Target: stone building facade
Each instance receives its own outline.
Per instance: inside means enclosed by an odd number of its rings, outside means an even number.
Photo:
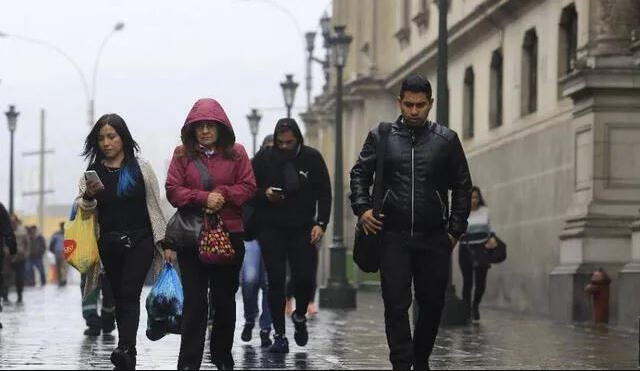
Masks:
[[[517,311],[547,315],[562,321],[587,320],[592,316],[590,302],[583,289],[593,271],[600,266],[612,277],[610,322],[625,327],[634,327],[640,308],[640,0],[449,0],[449,126],[461,136],[471,167],[474,184],[481,187],[490,209],[493,227],[509,246],[508,261],[489,270],[486,304]],[[434,93],[437,89],[436,72],[438,15],[437,0],[333,0],[333,24],[343,24],[353,37],[345,70],[344,125],[344,169],[351,169],[369,129],[381,121],[395,119],[399,112],[395,101],[402,79],[416,71],[430,79]],[[323,152],[333,176],[335,83],[331,80],[302,117],[306,127],[306,141]],[[352,241],[353,218],[347,206],[344,219],[347,242]],[[460,284],[456,254],[454,279]],[[330,233],[324,243],[330,245]]]

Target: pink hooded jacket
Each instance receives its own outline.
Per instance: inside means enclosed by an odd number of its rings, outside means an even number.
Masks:
[[[221,211],[219,212],[229,232],[237,233],[243,232],[242,213],[241,208],[244,203],[253,197],[256,189],[256,183],[250,160],[243,146],[236,142],[233,148],[237,158],[231,159],[223,157],[222,153],[215,153],[211,157],[199,152],[200,157],[207,168],[212,178],[214,186],[213,191],[222,194],[226,201]],[[178,146],[174,151],[165,186],[167,197],[170,203],[176,208],[193,207],[205,207],[209,192],[205,191],[199,172],[193,161],[187,155],[183,146]],[[189,113],[184,125],[190,125],[199,121],[214,121],[222,124],[230,130],[235,139],[232,126],[226,114],[221,106],[216,100],[205,98],[197,101]]]

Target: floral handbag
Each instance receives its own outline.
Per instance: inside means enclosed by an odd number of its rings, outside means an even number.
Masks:
[[[222,219],[219,215],[205,212],[203,219],[203,226],[200,233],[198,247],[198,254],[201,262],[207,264],[229,264],[233,262],[235,258],[235,251],[232,245],[228,232],[224,226]]]

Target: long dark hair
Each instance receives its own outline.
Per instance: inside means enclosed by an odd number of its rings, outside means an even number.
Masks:
[[[106,125],[113,127],[116,132],[120,137],[123,143],[124,158],[119,176],[117,195],[122,196],[129,195],[135,186],[138,180],[140,172],[139,166],[136,160],[136,153],[139,152],[139,145],[133,138],[123,118],[116,114],[113,113],[104,115],[99,118],[86,138],[82,156],[89,161],[89,167],[95,163],[101,162],[105,157],[99,146],[99,131]]]
[[[481,191],[479,187],[477,186],[472,186],[471,194],[473,194],[473,192],[477,192],[479,197],[479,202],[478,206],[486,206],[486,204]]]
[[[221,123],[213,121],[209,121],[215,124],[217,131],[217,139],[215,143],[216,149],[221,151],[224,158],[234,160],[238,158],[238,157],[234,149],[235,139],[234,135],[228,127]],[[198,122],[188,124],[184,125],[181,131],[181,138],[186,156],[191,159],[197,158],[199,150],[199,145],[196,134],[196,126]]]

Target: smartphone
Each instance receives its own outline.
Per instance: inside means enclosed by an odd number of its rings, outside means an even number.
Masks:
[[[278,187],[271,187],[272,191],[278,193],[282,193],[283,191],[283,189]]]
[[[96,171],[94,170],[87,170],[89,171],[85,171],[85,180],[90,181],[96,182],[100,184],[101,185],[103,185]]]

